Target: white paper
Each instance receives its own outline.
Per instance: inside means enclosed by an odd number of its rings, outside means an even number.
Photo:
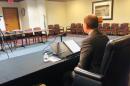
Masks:
[[[50,56],[48,59],[48,61],[55,62],[61,60],[61,59],[55,56]]]
[[[68,41],[64,41],[64,42],[69,49],[74,53],[81,51],[80,50],[80,48],[78,44],[73,40],[66,40]]]

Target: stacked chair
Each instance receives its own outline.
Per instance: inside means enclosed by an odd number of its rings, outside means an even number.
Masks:
[[[74,69],[75,75],[74,80],[72,84],[72,86],[128,86],[128,75],[130,71],[129,72],[130,66],[130,50],[129,52],[130,48],[130,35],[128,35],[121,37],[121,38],[110,41],[108,43],[106,47],[102,62],[101,66],[100,71],[99,73],[92,72],[88,70],[80,69],[82,68],[77,67]]]

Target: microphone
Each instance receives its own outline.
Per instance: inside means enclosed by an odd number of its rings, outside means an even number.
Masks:
[[[63,41],[63,36],[66,36],[67,35],[66,31],[65,33],[59,34],[61,42]]]

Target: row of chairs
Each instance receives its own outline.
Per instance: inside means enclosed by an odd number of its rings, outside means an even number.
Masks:
[[[71,25],[66,27],[66,33],[77,34],[83,34],[84,33],[83,30],[83,25],[80,23],[72,23]],[[52,35],[57,35],[65,32],[64,27],[63,27],[58,24],[53,24],[55,25],[48,25],[49,34]]]
[[[48,26],[49,35],[57,35],[63,33],[64,33],[64,27],[63,27],[58,24],[53,24],[55,25],[48,25]]]
[[[129,34],[130,30],[129,32],[129,23],[121,23],[123,24],[115,23],[110,23],[112,24],[108,23],[102,23],[104,24],[99,24],[99,25],[98,29],[103,33],[109,35],[125,35]]]
[[[83,28],[83,24],[79,23],[72,23],[71,25],[66,27],[66,31],[67,33],[78,34],[84,34]]]
[[[115,23],[105,23],[101,24],[100,22],[98,29],[104,34],[109,35],[126,35],[130,33],[129,27],[129,23],[121,23],[123,24]],[[83,24],[79,23],[71,23],[71,25],[66,27],[66,31],[67,33],[76,34],[84,34],[83,28]],[[64,27],[59,26],[59,24],[54,24],[56,25],[48,25],[49,33],[52,35],[56,35],[61,33],[64,32]]]
[[[20,44],[21,46],[30,45],[32,43],[44,42],[43,41],[43,36],[45,36],[47,42],[47,35],[46,31],[44,31],[39,27],[37,27],[32,29],[31,28],[26,30],[15,30],[11,32],[6,31],[2,31],[3,33],[4,43],[6,43],[11,44],[11,47],[13,47],[12,45],[14,45],[15,48],[16,47]],[[4,45],[2,41],[3,40],[0,40],[1,48],[5,47],[2,45]]]

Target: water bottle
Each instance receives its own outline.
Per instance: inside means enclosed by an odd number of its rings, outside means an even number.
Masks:
[[[46,62],[48,62],[49,61],[48,56],[48,54],[46,52],[43,57],[43,61]]]

